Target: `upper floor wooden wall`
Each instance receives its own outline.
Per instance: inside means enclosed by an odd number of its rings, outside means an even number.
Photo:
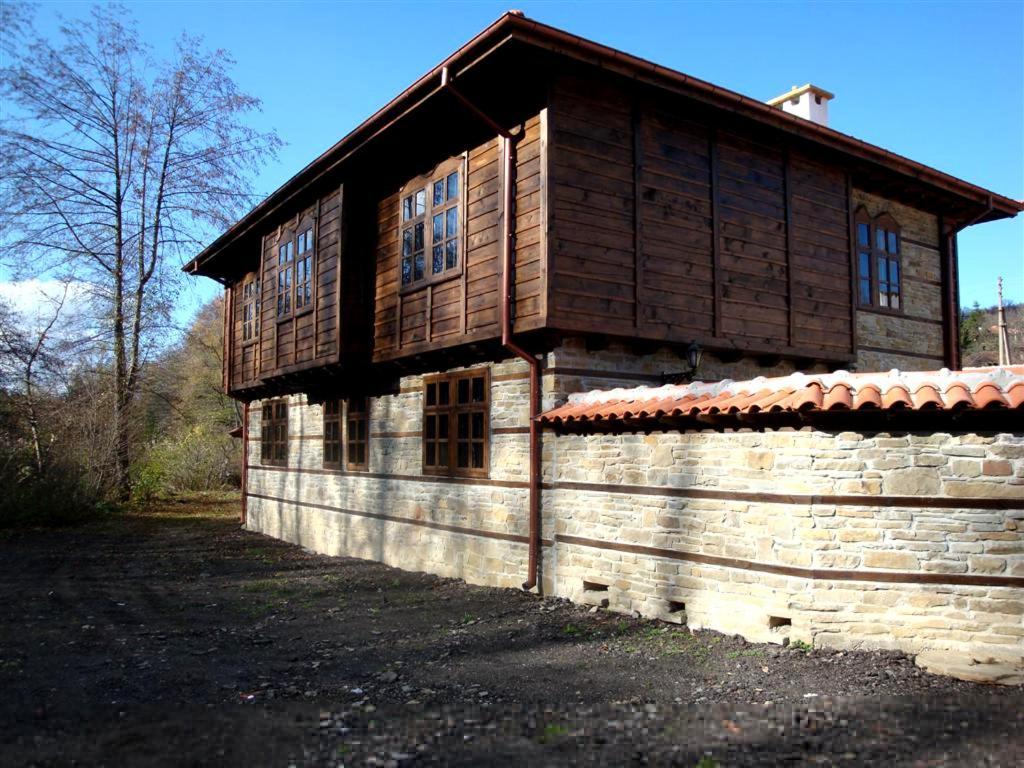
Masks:
[[[552,200],[549,327],[683,343],[694,339],[720,348],[836,359],[852,357],[854,347],[851,277],[849,196],[844,172],[734,126],[717,125],[681,100],[632,92],[605,80],[569,74],[556,79],[549,107]]]
[[[462,267],[457,275],[442,282],[403,289],[400,277],[400,194],[397,189],[381,198],[377,204],[374,295],[373,361],[389,360],[470,341],[497,337],[500,333],[502,171],[500,139],[495,138],[466,152],[463,161],[465,191],[459,220],[462,228]],[[517,142],[516,185],[516,313],[518,330],[543,326],[543,293],[542,286],[544,149],[542,116],[538,114],[524,122],[522,139]]]

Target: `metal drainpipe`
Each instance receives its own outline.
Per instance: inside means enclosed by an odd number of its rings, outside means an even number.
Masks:
[[[247,524],[247,492],[249,439],[248,435],[249,425],[249,402],[244,402],[243,407],[242,442],[241,497],[241,525]]]
[[[503,181],[502,252],[502,295],[501,316],[502,344],[510,352],[525,361],[529,367],[530,400],[529,405],[529,497],[528,568],[527,578],[521,585],[525,591],[539,586],[541,460],[539,418],[541,403],[540,390],[541,360],[518,345],[513,339],[512,304],[514,287],[512,278],[515,237],[513,214],[515,203],[515,186],[513,182],[517,142],[522,135],[511,133],[465,97],[452,83],[447,67],[441,72],[441,82],[466,108],[491,127],[502,138]]]

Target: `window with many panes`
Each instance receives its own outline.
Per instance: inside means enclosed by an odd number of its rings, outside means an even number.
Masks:
[[[323,466],[329,468],[355,470],[366,470],[368,466],[368,400],[365,396],[346,400],[336,399],[325,401],[323,405],[324,450],[323,457]]]
[[[462,160],[461,158],[443,163],[434,173],[411,182],[402,191],[400,198],[401,285],[405,287],[459,273],[461,260],[460,229],[462,189],[461,172]]]
[[[288,404],[286,399],[275,399],[263,403],[262,408],[261,431],[261,463],[271,465],[286,465],[288,456]]]
[[[368,466],[368,399],[364,397],[348,398],[346,405],[346,468],[350,470],[365,470]]]
[[[338,399],[331,399],[324,402],[322,407],[323,411],[323,466],[330,468],[341,468],[343,444],[342,435],[342,401]]]
[[[312,307],[315,298],[313,289],[315,244],[312,225],[301,226],[297,234],[287,232],[278,245],[276,295],[276,314],[278,318],[284,318]]]
[[[901,311],[903,307],[901,285],[902,281],[901,258],[901,237],[899,225],[890,215],[884,213],[872,219],[864,208],[857,210],[855,218],[856,227],[858,280],[857,287],[858,303],[861,307],[882,309],[889,311]]]
[[[425,473],[473,476],[486,476],[488,472],[489,450],[489,375],[487,368],[468,371],[424,377],[423,468]]]
[[[258,278],[249,278],[243,283],[242,294],[242,339],[243,343],[254,341],[259,337],[260,317],[260,282]]]

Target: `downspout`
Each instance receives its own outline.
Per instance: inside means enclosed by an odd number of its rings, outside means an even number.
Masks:
[[[247,492],[248,470],[249,433],[249,402],[243,403],[242,444],[241,492],[241,516],[240,521],[243,526],[247,523]]]
[[[515,186],[513,176],[516,163],[516,144],[522,133],[511,133],[465,97],[453,84],[446,66],[441,72],[441,83],[459,102],[491,128],[502,140],[503,179],[502,184],[503,204],[501,250],[502,270],[501,319],[502,344],[510,352],[525,361],[529,367],[529,490],[528,557],[527,577],[521,586],[525,591],[539,586],[541,459],[539,418],[541,406],[540,388],[541,360],[523,349],[513,338],[512,306],[514,287],[513,279],[515,236],[513,214],[515,203]]]
[[[944,342],[945,362],[947,367],[954,370],[961,369],[961,360],[959,344],[959,317],[958,262],[957,233],[975,224],[994,210],[993,196],[989,194],[984,210],[965,222],[953,223],[948,227],[943,226],[942,236],[944,240],[942,244],[943,257],[942,268],[944,280],[944,304],[946,316],[944,326],[945,337]]]

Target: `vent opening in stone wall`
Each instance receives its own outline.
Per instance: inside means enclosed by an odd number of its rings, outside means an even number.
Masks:
[[[667,601],[667,609],[669,614],[674,614],[678,613],[685,612],[686,606],[684,602],[680,601]]]
[[[792,626],[792,621],[790,617],[768,616],[768,626],[771,631],[778,632]]]
[[[602,583],[583,580],[583,588],[585,592],[607,592],[610,586]]]

